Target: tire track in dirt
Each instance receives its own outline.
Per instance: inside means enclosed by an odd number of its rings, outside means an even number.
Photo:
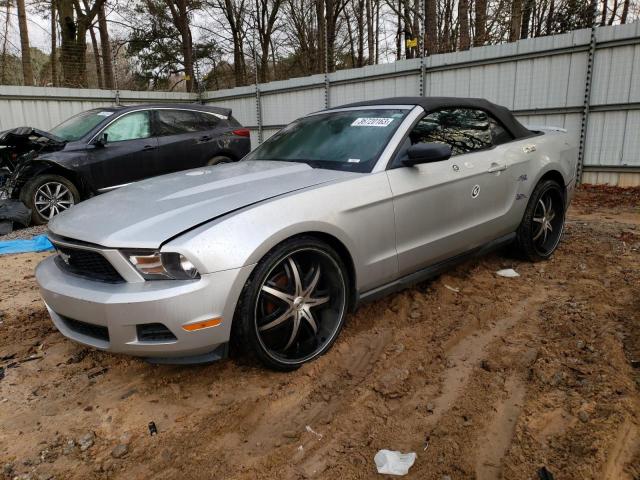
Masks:
[[[502,477],[502,461],[512,441],[515,431],[516,423],[521,411],[526,391],[525,384],[515,374],[507,379],[505,386],[508,395],[495,406],[496,410],[482,437],[482,442],[478,446],[478,452],[476,460],[476,480],[496,480]]]
[[[636,480],[640,474],[640,464],[634,467],[635,472],[629,472],[628,468],[634,457],[637,457],[640,449],[640,439],[638,429],[631,420],[627,419],[620,428],[617,436],[607,455],[608,460],[605,465],[602,476],[602,480]]]
[[[530,296],[513,307],[511,315],[496,320],[491,329],[481,332],[470,330],[461,332],[462,336],[457,336],[457,342],[453,344],[446,350],[447,358],[447,367],[443,374],[441,383],[442,387],[439,395],[431,401],[433,405],[433,414],[430,418],[430,423],[435,424],[455,403],[464,390],[474,369],[486,355],[486,348],[493,342],[502,337],[519,322],[531,314],[531,307],[540,304],[546,296],[546,292],[542,292]]]

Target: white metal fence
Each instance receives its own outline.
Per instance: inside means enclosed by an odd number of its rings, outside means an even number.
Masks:
[[[533,126],[551,125],[566,128],[578,142],[581,133],[586,132],[583,158],[585,183],[609,183],[623,185],[640,185],[640,23],[596,28],[595,47],[590,65],[591,30],[587,29],[560,35],[523,40],[513,43],[475,48],[471,50],[360,68],[270,83],[204,93],[201,100],[232,109],[236,118],[251,130],[254,145],[294,119],[310,112],[355,101],[396,96],[444,96],[483,97],[512,109],[523,123]],[[88,108],[113,104],[117,93],[121,103],[197,101],[197,94],[150,92],[125,92],[27,87],[0,87],[0,129],[27,124],[46,129],[74,113]],[[590,95],[585,97],[589,68],[593,68]]]

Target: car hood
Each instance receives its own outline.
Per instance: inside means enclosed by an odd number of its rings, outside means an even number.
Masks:
[[[257,161],[245,161],[170,174],[142,181],[112,192],[98,196],[79,204],[55,217],[49,224],[50,231],[56,235],[113,248],[157,248],[164,242],[189,229],[234,211],[271,198],[316,185],[359,175],[354,173],[312,168],[306,164],[285,162]]]
[[[59,146],[60,147],[64,146],[65,142],[64,140],[48,132],[31,127],[19,127],[12,129],[0,132],[0,146],[28,146],[32,147],[37,146],[41,147],[45,145]]]

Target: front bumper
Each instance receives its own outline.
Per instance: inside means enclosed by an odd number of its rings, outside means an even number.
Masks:
[[[106,351],[160,359],[173,359],[178,363],[186,357],[196,358],[218,349],[229,341],[231,326],[237,300],[254,265],[204,275],[197,281],[179,281],[173,280],[110,284],[86,279],[60,269],[51,256],[38,265],[35,275],[43,298],[55,325],[61,333],[74,341]],[[162,324],[176,337],[170,340],[141,340],[138,335],[138,326],[150,324]],[[220,325],[195,331],[185,331],[183,325],[209,319],[221,316],[222,321]]]

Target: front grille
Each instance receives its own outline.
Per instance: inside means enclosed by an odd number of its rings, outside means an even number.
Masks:
[[[66,317],[61,317],[67,327],[71,330],[77,333],[108,342],[109,340],[109,335],[108,328],[103,326],[88,323],[76,320]]]
[[[142,342],[154,342],[173,341],[177,340],[176,336],[164,325],[159,323],[152,323],[150,324],[140,324],[136,326],[138,340]]]
[[[125,281],[121,276],[103,255],[97,252],[89,250],[79,249],[55,245],[59,254],[56,258],[57,264],[63,269],[72,273],[94,280],[111,283],[120,283]]]

